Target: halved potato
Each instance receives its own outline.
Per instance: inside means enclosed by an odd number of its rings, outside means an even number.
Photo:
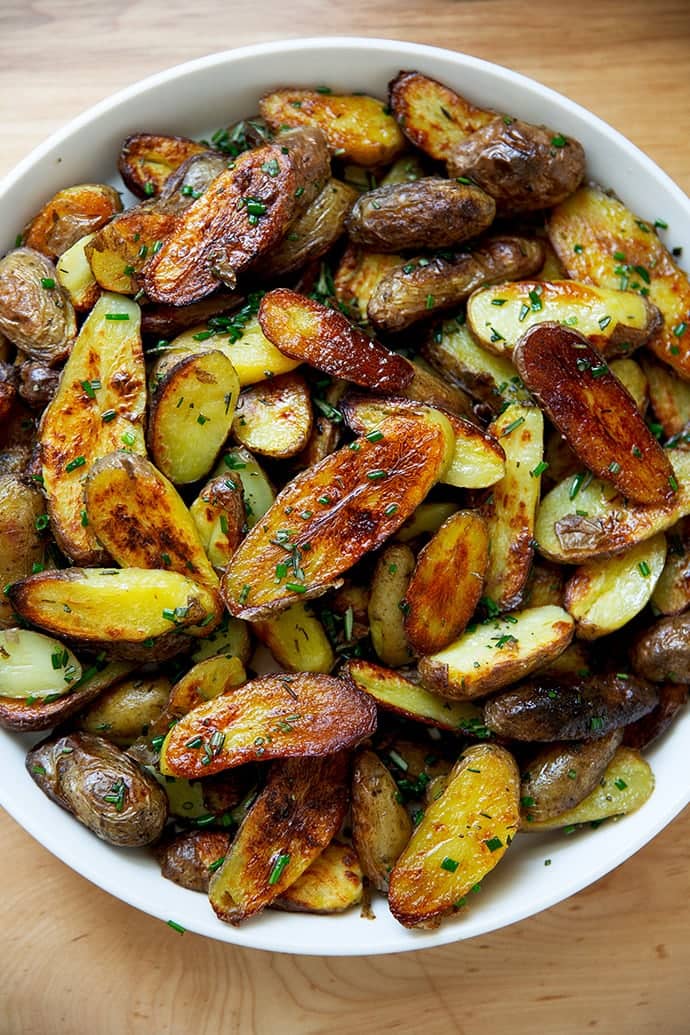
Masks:
[[[529,829],[531,823],[551,819],[574,807],[593,791],[600,782],[623,737],[623,728],[617,728],[607,735],[594,740],[549,744],[528,761],[528,771],[522,774],[520,791],[523,820],[523,829]]]
[[[99,230],[85,246],[85,253],[96,282],[104,290],[133,296],[140,290],[144,267],[151,256],[157,254],[165,240],[177,225],[178,215],[162,206],[160,202],[145,202],[123,212]]]
[[[243,322],[245,310],[255,311],[256,307],[250,303],[238,310],[238,306],[242,305],[243,299],[241,295],[227,291],[220,291],[209,297],[187,306],[177,307],[173,305],[147,304],[142,313],[142,333],[157,338],[159,349],[174,345],[173,338],[192,328],[195,333],[209,329],[207,324],[199,324],[204,320],[212,320],[214,326],[231,333],[229,325]],[[194,341],[193,351],[197,351],[197,342]],[[237,331],[241,334],[241,327],[236,327]]]
[[[635,359],[619,358],[610,362],[609,367],[612,374],[617,378],[632,397],[638,409],[644,414],[646,410],[648,401],[648,380],[642,368]]]
[[[40,531],[47,522],[44,510],[44,499],[37,485],[28,484],[17,474],[8,473],[0,475],[0,583],[4,587],[28,575],[45,560],[45,545]],[[17,624],[13,609],[6,594],[2,593],[0,597],[0,628],[8,628]]]
[[[283,611],[262,621],[252,622],[252,628],[257,637],[268,647],[276,661],[288,671],[299,672],[315,672],[328,673],[335,665],[335,656],[321,622],[302,602],[298,601]]]
[[[199,661],[174,684],[170,691],[165,710],[155,727],[155,732],[167,733],[173,724],[177,722],[199,705],[212,700],[246,683],[247,679],[244,666],[238,657],[218,654]]]
[[[247,623],[225,614],[220,625],[207,636],[192,643],[191,660],[195,663],[217,655],[233,656],[239,658],[244,665],[248,664],[252,653],[252,646]]]
[[[481,515],[474,511],[458,511],[449,518],[419,554],[405,593],[404,629],[411,645],[418,654],[429,654],[439,651],[456,639],[465,628],[476,608],[482,594],[489,558],[490,543],[487,523]]]
[[[666,559],[663,570],[654,588],[651,599],[652,605],[656,612],[665,615],[677,614],[685,610],[690,604],[690,523],[685,519],[668,530]]]
[[[361,249],[350,243],[342,256],[334,277],[334,287],[337,300],[351,317],[363,323],[367,322],[369,301],[378,284],[388,272],[394,268],[406,264],[403,256],[393,254],[373,252]]]
[[[37,632],[19,628],[9,628],[0,631],[0,697],[23,700],[30,698],[41,701],[48,697],[55,698],[67,694],[82,676],[82,666],[73,653],[59,641]]]
[[[519,792],[520,780],[516,762],[506,749],[492,744],[472,746],[464,752],[449,776],[446,788],[439,798],[429,804],[423,818],[390,874],[389,903],[394,917],[407,927],[437,926],[442,916],[463,904],[464,897],[499,863],[516,832],[519,822]]]
[[[564,572],[561,567],[536,559],[532,566],[523,595],[523,607],[534,607],[549,604],[557,606],[563,606],[563,594]]]
[[[34,249],[54,260],[87,234],[96,232],[122,210],[122,203],[118,193],[111,185],[86,183],[73,186],[58,191],[40,210],[23,231],[23,242],[26,247]]]
[[[393,543],[386,546],[380,554],[373,573],[367,611],[372,645],[377,656],[388,666],[397,667],[409,663],[413,654],[405,632],[404,621],[405,597],[415,562],[414,554],[407,545]]]
[[[592,560],[577,569],[571,576],[565,586],[565,607],[577,623],[576,635],[584,639],[595,639],[620,629],[645,607],[663,570],[666,557],[666,539],[661,533],[616,556]]]
[[[213,472],[213,477],[224,477],[229,471],[232,476],[237,476],[241,482],[247,527],[251,530],[269,509],[275,500],[275,492],[266,474],[251,453],[243,447],[236,447],[224,452]]]
[[[657,683],[672,682],[690,683],[690,612],[683,613],[662,618],[650,625],[635,637],[630,654],[631,663],[635,672],[645,678]]]
[[[238,546],[246,527],[245,512],[241,482],[237,475],[228,470],[226,475],[211,479],[204,487],[199,495],[190,506],[189,511],[194,522],[198,536],[209,560],[219,575],[224,571]]]
[[[139,454],[145,453],[142,425],[146,401],[145,374],[140,333],[140,309],[136,303],[121,296],[105,293],[98,301],[84,323],[63,372],[57,392],[43,415],[40,436],[43,485],[53,533],[62,551],[76,564],[97,564],[106,558],[88,522],[84,522],[83,479],[97,459],[118,449],[127,449]]]
[[[569,645],[574,633],[574,620],[562,608],[546,605],[491,619],[463,633],[456,641],[443,650],[420,660],[419,669],[424,685],[451,699],[469,699],[482,696],[506,686],[518,679],[527,675],[557,656]]]
[[[294,372],[282,375],[244,390],[239,397],[232,424],[233,436],[243,445],[258,454],[280,459],[294,456],[305,447],[312,429],[313,416],[310,393],[306,380],[301,374]]]
[[[94,276],[84,249],[93,241],[94,233],[82,237],[60,255],[56,263],[57,278],[63,289],[67,293],[74,308],[78,312],[87,312],[94,306],[100,294],[100,288]]]
[[[404,139],[395,121],[381,100],[362,94],[344,95],[305,89],[283,88],[263,96],[259,103],[260,114],[274,131],[297,126],[316,126],[325,134],[330,150],[338,157],[362,166],[386,165],[393,161],[404,149]]]
[[[671,369],[648,354],[641,356],[640,362],[648,383],[650,400],[656,418],[666,436],[670,438],[677,435],[682,436],[690,422],[690,384]]]
[[[134,676],[119,683],[104,692],[79,715],[76,721],[77,728],[103,737],[121,747],[127,747],[140,737],[146,735],[149,729],[165,710],[170,690],[170,680],[164,676]]]
[[[350,845],[333,842],[320,854],[302,874],[272,904],[272,908],[295,912],[304,912],[318,914],[330,914],[342,912],[361,901],[363,893],[362,869],[356,852]]]
[[[471,331],[480,345],[499,355],[512,350],[522,335],[533,325],[547,321],[561,323],[573,328],[588,339],[591,345],[607,357],[628,353],[646,343],[659,328],[661,320],[659,312],[646,298],[631,291],[620,291],[571,280],[549,282],[524,280],[481,288],[473,293],[467,303],[467,320]]]
[[[230,838],[227,831],[201,829],[176,835],[172,839],[166,838],[154,849],[157,860],[161,867],[161,876],[189,890],[207,893],[212,873],[216,870],[224,859],[228,849]]]
[[[39,252],[26,248],[19,248],[7,253],[0,261],[0,333],[22,352],[37,361],[52,366],[58,365],[69,355],[77,334],[76,318],[71,301],[59,282],[53,263]]]
[[[364,750],[357,753],[353,767],[352,800],[352,838],[365,875],[373,886],[384,893],[388,890],[389,873],[412,836],[413,826],[407,811],[401,801],[400,793],[393,776],[374,751]]]
[[[440,161],[447,159],[455,146],[496,117],[496,112],[477,107],[465,98],[435,80],[414,71],[401,71],[389,84],[390,107],[402,130],[411,142],[433,158]]]
[[[134,133],[127,137],[122,143],[118,160],[118,170],[126,186],[139,198],[155,197],[159,195],[169,176],[185,161],[193,155],[205,152],[208,147],[191,139],[179,136],[145,133]]]

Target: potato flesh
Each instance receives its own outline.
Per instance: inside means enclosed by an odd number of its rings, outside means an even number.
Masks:
[[[400,793],[393,777],[385,765],[373,751],[363,750],[356,755],[353,767],[352,800],[352,837],[364,873],[373,886],[383,892],[387,892],[390,872],[410,839],[413,829],[412,823],[406,810],[400,799]]]
[[[378,658],[391,667],[397,667],[409,663],[413,655],[405,630],[403,613],[405,597],[415,562],[414,555],[409,547],[402,544],[390,544],[385,547],[378,559],[372,578],[371,589],[367,610],[372,645]]]
[[[283,458],[294,456],[305,447],[312,429],[313,415],[310,395],[306,380],[298,373],[289,373],[245,390],[239,397],[232,425],[233,435],[239,442],[254,452],[272,457]]]
[[[410,141],[434,159],[441,161],[447,159],[455,146],[496,117],[496,113],[476,106],[454,91],[435,80],[416,72],[401,72],[390,84],[390,105],[399,124]]]
[[[315,672],[328,673],[335,665],[335,657],[321,621],[302,603],[298,601],[283,611],[265,620],[252,623],[252,628],[256,635],[269,649],[278,663],[289,671]]]
[[[172,231],[176,227],[178,216],[173,212],[164,210],[159,202],[145,202],[122,213],[101,229],[85,247],[85,254],[96,282],[103,290],[134,296],[140,288],[144,267],[149,256]]]
[[[192,155],[203,153],[208,148],[204,145],[183,137],[141,133],[136,133],[129,136],[123,141],[118,160],[118,168],[127,187],[141,199],[159,195],[169,176]]]
[[[633,359],[620,358],[610,362],[609,367],[612,374],[617,378],[632,397],[638,409],[644,414],[648,401],[648,380],[640,365]]]
[[[85,253],[85,247],[93,241],[94,233],[83,236],[69,248],[61,254],[56,264],[57,278],[69,297],[76,311],[81,312],[90,310],[96,302],[100,294],[100,288],[96,281]]]
[[[0,578],[4,587],[30,574],[35,566],[44,562],[44,543],[36,525],[45,519],[44,500],[37,486],[29,485],[17,474],[2,474],[0,478]],[[0,597],[0,628],[7,628],[16,625],[13,609],[7,596],[3,593]]]
[[[81,677],[82,667],[74,654],[58,641],[40,633],[20,628],[0,630],[0,696],[15,699],[35,698],[39,700],[49,696],[60,696],[68,692]]]
[[[49,698],[33,701],[30,696],[22,699],[0,697],[0,727],[21,732],[30,732],[52,729],[78,712],[110,687],[128,675],[134,667],[131,662],[113,661],[107,664],[97,663],[88,666],[83,672],[78,686],[73,687],[70,693],[60,695],[55,699]]]
[[[207,636],[192,644],[191,660],[197,662],[216,655],[236,656],[244,664],[248,664],[252,651],[248,627],[244,621],[225,614],[219,627],[215,629]]]
[[[361,249],[351,244],[344,252],[334,277],[335,293],[339,303],[347,307],[346,311],[363,323],[368,321],[368,303],[376,287],[389,270],[405,264],[405,257],[394,254],[373,252]]]
[[[319,914],[330,914],[342,912],[361,901],[363,891],[362,870],[356,852],[346,844],[331,843],[310,865],[273,903],[273,908]]]
[[[447,502],[427,502],[419,505],[394,536],[396,542],[406,543],[414,540],[421,535],[429,534],[433,535],[449,517],[459,509],[458,504]]]
[[[519,823],[519,774],[515,761],[505,749],[495,745],[478,745],[465,751],[451,773],[445,791],[427,807],[425,814],[390,874],[389,901],[392,914],[407,927],[436,926],[441,917],[451,911],[499,862],[513,838]]]
[[[664,568],[653,590],[651,600],[654,610],[663,615],[672,615],[684,611],[690,602],[690,543],[688,539],[688,523],[683,521],[670,529],[667,538],[668,548]]]
[[[240,479],[228,472],[227,476],[211,479],[194,502],[190,505],[189,511],[197,531],[199,539],[214,570],[219,574],[226,568],[245,530],[246,520]]]

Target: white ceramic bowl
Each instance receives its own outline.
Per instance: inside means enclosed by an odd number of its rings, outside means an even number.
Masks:
[[[636,147],[592,114],[546,87],[506,69],[468,56],[416,44],[370,39],[332,38],[267,43],[209,56],[158,74],[115,95],[81,115],[28,156],[0,185],[0,251],[10,248],[21,226],[55,190],[78,182],[115,180],[115,161],[121,139],[133,131],[144,130],[202,136],[256,110],[259,95],[276,86],[326,84],[345,91],[361,90],[385,97],[387,82],[401,69],[416,69],[441,80],[480,105],[508,112],[577,137],[586,149],[590,177],[615,190],[622,200],[647,221],[662,217],[671,228],[663,233],[668,245],[690,244],[690,202],[680,189]],[[357,909],[340,916],[324,917],[268,912],[236,930],[216,919],[204,897],[163,880],[153,859],[145,852],[109,847],[46,798],[26,773],[23,763],[28,739],[3,732],[0,737],[0,802],[31,835],[80,874],[124,901],[155,916],[216,939],[250,947],[294,953],[337,956],[396,952],[434,946],[486,933],[523,919],[568,897],[617,867],[667,825],[689,801],[686,757],[690,734],[690,712],[686,712],[648,756],[656,776],[656,789],[650,801],[635,814],[594,831],[520,836],[468,909],[433,932],[408,932],[392,919],[383,900],[375,900],[376,921],[362,920]]]

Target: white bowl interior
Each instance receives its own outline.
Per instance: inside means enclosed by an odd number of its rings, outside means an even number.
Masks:
[[[270,43],[214,55],[164,72],[117,94],[79,117],[33,152],[0,184],[0,245],[9,249],[22,225],[55,190],[80,181],[117,181],[115,165],[119,144],[128,133],[143,130],[205,136],[218,127],[255,112],[259,95],[280,85],[327,85],[347,91],[362,90],[385,97],[387,83],[401,68],[414,68],[444,81],[474,101],[577,137],[586,149],[590,177],[613,190],[643,219],[664,219],[670,227],[662,235],[669,246],[690,245],[690,202],[679,188],[637,148],[597,118],[556,93],[506,69],[461,54],[408,43],[370,39],[333,38]],[[216,920],[204,896],[183,889],[161,878],[157,864],[143,851],[117,849],[103,843],[43,796],[24,769],[28,739],[0,731],[0,802],[28,832],[76,871],[122,900],[164,920],[172,920],[197,933],[239,945],[284,952],[337,956],[397,952],[438,945],[483,934],[531,915],[575,893],[623,862],[671,821],[690,799],[684,757],[690,736],[690,712],[686,712],[648,755],[656,777],[655,794],[641,810],[625,819],[571,835],[521,835],[468,908],[433,932],[407,932],[391,917],[382,898],[374,901],[375,921],[362,920],[356,910],[333,918],[268,912],[236,930]]]

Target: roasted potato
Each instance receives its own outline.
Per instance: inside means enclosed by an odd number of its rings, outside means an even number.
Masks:
[[[459,509],[457,503],[443,502],[427,502],[419,505],[408,519],[395,534],[394,541],[406,543],[415,541],[421,536],[433,535],[449,517]]]
[[[149,198],[159,195],[170,175],[193,155],[202,153],[207,149],[205,145],[184,137],[144,133],[133,133],[123,141],[118,159],[118,170],[126,186],[139,198]]]
[[[321,622],[303,603],[299,601],[279,613],[266,619],[252,623],[252,629],[258,639],[268,647],[276,661],[285,669],[292,672],[330,672],[335,663],[335,657],[329,641]]]
[[[219,322],[215,318],[227,316],[228,325],[240,313],[243,300],[241,295],[226,291],[219,291],[213,295],[187,306],[147,304],[142,313],[142,333],[164,340],[166,348],[169,340],[174,345],[173,339],[187,330],[198,327],[201,331],[200,321],[214,319],[214,323]],[[208,329],[206,324],[203,329]]]
[[[690,422],[690,384],[679,376],[676,372],[646,353],[640,360],[644,374],[647,379],[650,399],[656,420],[658,421],[664,434],[670,438],[678,435],[683,442]]]
[[[60,372],[51,368],[40,362],[26,360],[17,367],[20,379],[18,394],[32,409],[42,409],[51,401],[57,390],[60,379]]]
[[[279,376],[244,390],[239,397],[232,424],[233,436],[241,444],[258,454],[280,459],[294,456],[305,447],[312,429],[313,414],[309,389],[306,381],[301,374],[294,372]]]
[[[664,683],[658,686],[658,703],[655,708],[637,721],[626,726],[623,732],[623,742],[625,746],[640,750],[644,750],[664,733],[687,702],[688,696],[688,684]]]
[[[26,227],[23,234],[24,247],[34,249],[54,261],[86,235],[94,233],[109,222],[123,208],[119,193],[110,185],[89,183],[74,186],[60,190],[46,203]]]
[[[136,295],[141,288],[143,271],[150,254],[156,254],[165,240],[177,225],[178,217],[176,213],[162,209],[159,202],[144,202],[139,205],[126,210],[98,231],[84,247],[84,252],[96,284],[104,290],[129,295]]]
[[[226,613],[218,627],[202,639],[197,640],[191,644],[191,660],[196,663],[213,656],[220,655],[231,657],[237,657],[245,666],[249,662],[252,652],[252,646],[247,623],[239,619],[231,617]]]
[[[50,260],[35,250],[20,248],[11,251],[0,260],[0,331],[22,352],[34,359],[53,365],[61,363],[69,354],[77,334],[76,320],[73,305],[58,280],[55,268]]]
[[[272,908],[295,912],[305,912],[319,914],[330,914],[342,912],[361,901],[363,893],[362,869],[357,854],[351,846],[333,841],[311,864],[272,904]]]
[[[610,370],[632,397],[638,409],[643,415],[646,411],[648,402],[648,383],[647,378],[640,365],[635,359],[619,358],[610,362],[609,366]]]
[[[635,672],[646,679],[659,683],[670,682],[690,683],[690,611],[681,614],[663,618],[650,626],[640,634],[633,645],[631,653],[631,663]]]
[[[651,601],[654,612],[663,615],[672,615],[685,611],[690,604],[690,522],[684,519],[667,532],[667,550],[665,564],[652,593]]]
[[[408,664],[414,655],[406,634],[404,622],[405,598],[415,563],[414,554],[408,546],[401,544],[389,544],[382,551],[377,561],[372,578],[368,607],[369,630],[374,650],[379,659],[392,668]]]
[[[412,822],[400,799],[400,794],[394,779],[384,764],[373,751],[363,750],[356,755],[353,767],[352,800],[352,838],[364,874],[377,890],[387,893],[390,872],[409,841],[413,830]]]
[[[161,867],[161,873],[163,877],[189,890],[208,893],[212,873],[223,863],[229,847],[230,838],[227,832],[203,829],[185,832],[161,843],[155,850],[156,857]]]
[[[344,251],[334,276],[334,288],[337,301],[345,313],[359,322],[366,323],[368,319],[368,304],[376,287],[388,272],[405,264],[405,258],[399,255],[367,251],[350,244]]]
[[[120,747],[127,747],[139,737],[146,734],[149,728],[162,713],[167,703],[170,690],[170,682],[165,676],[135,677],[124,680],[104,692],[77,717],[75,725],[79,729],[102,737]]]
[[[32,573],[35,568],[43,565],[45,547],[41,531],[47,524],[42,494],[36,485],[27,484],[17,473],[0,474],[0,576],[3,588]],[[0,628],[7,628],[16,624],[12,606],[5,593],[0,595]]]
[[[31,630],[19,628],[8,628],[0,631],[0,697],[22,700],[29,698],[39,702],[48,697],[56,698],[68,693],[73,686],[79,683],[82,673],[81,664],[71,651],[59,641]]]
[[[246,528],[246,520],[241,481],[237,475],[228,470],[226,475],[211,479],[204,487],[199,495],[189,508],[198,536],[209,560],[218,574],[222,574],[237,548]]]
[[[401,71],[389,84],[390,106],[398,123],[408,139],[432,158],[441,161],[446,160],[458,144],[495,119],[496,113],[476,106],[444,85],[415,71]]]
[[[529,825],[535,821],[549,820],[574,807],[592,792],[600,782],[623,737],[623,729],[617,728],[607,735],[594,740],[550,744],[528,761],[528,771],[522,774],[520,788],[523,828],[529,829]]]
[[[450,383],[439,375],[437,371],[420,356],[412,359],[413,377],[403,390],[404,397],[412,400],[443,409],[447,414],[467,418],[476,428],[476,419],[469,396],[463,389]]]
[[[127,847],[137,847],[155,842],[161,834],[167,818],[167,799],[163,790],[154,778],[115,746],[102,738],[80,732],[45,739],[29,751],[26,762],[27,770],[41,790],[103,840],[111,844]]]
[[[86,247],[93,240],[94,234],[90,233],[82,237],[60,255],[55,266],[58,281],[68,296],[76,312],[88,312],[95,304],[98,299],[101,290],[94,276],[85,251]]]

